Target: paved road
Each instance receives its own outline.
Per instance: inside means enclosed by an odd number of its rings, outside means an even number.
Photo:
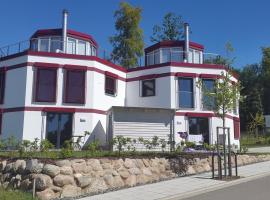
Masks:
[[[206,193],[196,196],[184,199],[185,200],[269,200],[270,198],[270,176],[265,177],[253,180],[243,183],[237,185],[231,186],[221,189]]]

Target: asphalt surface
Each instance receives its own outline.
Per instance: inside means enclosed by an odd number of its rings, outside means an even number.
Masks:
[[[184,199],[185,200],[270,200],[270,176],[265,176],[267,177],[260,178],[246,182],[231,186],[221,189],[201,194],[197,196],[191,197]]]

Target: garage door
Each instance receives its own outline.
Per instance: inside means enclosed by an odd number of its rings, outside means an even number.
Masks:
[[[149,110],[147,111],[138,111],[134,110],[131,112],[122,110],[114,112],[113,133],[114,137],[118,136],[122,136],[137,140],[135,146],[136,150],[146,150],[145,145],[139,143],[138,140],[141,136],[145,140],[150,140],[150,142],[155,135],[160,139],[164,139],[165,141],[169,141],[171,130],[171,112]],[[161,147],[154,149],[160,151]],[[169,145],[167,145],[167,149],[169,149]]]

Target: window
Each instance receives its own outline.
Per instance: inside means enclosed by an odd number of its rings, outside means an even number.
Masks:
[[[78,44],[78,54],[81,55],[86,55],[86,42],[84,41],[80,41],[79,39]]]
[[[61,38],[59,37],[51,37],[50,52],[56,52],[58,50],[62,50]]]
[[[194,53],[193,58],[193,63],[195,63],[199,64],[200,62],[200,51],[194,50],[193,55]]]
[[[157,49],[154,53],[154,64],[159,64],[160,62],[160,51],[158,50]]]
[[[147,65],[153,65],[154,63],[154,53],[152,52],[150,53],[148,53],[147,56]]]
[[[6,72],[3,70],[1,70],[0,73],[0,104],[3,104],[4,100],[5,88],[5,82]]]
[[[174,62],[179,62],[183,61],[183,53],[181,48],[172,48],[171,51],[171,61]]]
[[[67,53],[72,54],[76,54],[76,40],[71,38],[68,38],[67,47]]]
[[[142,97],[155,96],[155,79],[150,79],[152,80],[143,80],[142,83]]]
[[[49,38],[41,38],[40,41],[40,46],[39,51],[46,52],[50,51],[49,50]]]
[[[203,142],[210,144],[209,143],[209,119],[205,117],[189,117],[189,135],[202,135],[203,137]]]
[[[193,82],[193,78],[182,78],[182,77],[178,79],[179,97],[179,107],[184,108],[194,108],[194,101]]]
[[[240,137],[240,123],[239,119],[234,118],[234,137],[235,139],[239,139]]]
[[[36,84],[36,88],[35,101],[38,102],[55,102],[56,100],[56,89],[57,73],[57,69],[53,69],[37,68]]]
[[[79,70],[68,70],[66,71],[65,90],[65,103],[69,103],[84,104],[85,102],[85,71]]]
[[[116,94],[116,79],[114,77],[106,75],[105,78],[105,94],[111,95],[115,96]]]
[[[92,46],[92,54],[90,55],[95,56],[97,55],[97,50],[95,46]]]
[[[203,94],[206,92],[207,93],[212,94],[210,93],[215,93],[215,80],[211,79],[203,79],[202,82],[203,85],[203,89],[205,92],[203,92],[202,103],[204,109],[211,110],[215,109],[216,104],[215,99],[214,97],[207,95],[209,94]]]
[[[165,49],[161,49],[161,53],[162,51],[161,56],[162,54],[161,58],[161,62],[163,63],[170,62],[171,61],[170,54],[170,48],[163,48]]]

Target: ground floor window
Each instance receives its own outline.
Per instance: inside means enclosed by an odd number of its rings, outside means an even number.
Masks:
[[[66,140],[70,140],[72,137],[72,128],[73,114],[71,113],[56,113],[50,112],[48,113],[47,114],[47,122],[46,135],[46,139],[50,141],[56,148],[61,148]]]
[[[205,117],[190,117],[189,120],[189,135],[202,135],[204,144],[205,143],[208,143],[209,145],[209,119]]]

